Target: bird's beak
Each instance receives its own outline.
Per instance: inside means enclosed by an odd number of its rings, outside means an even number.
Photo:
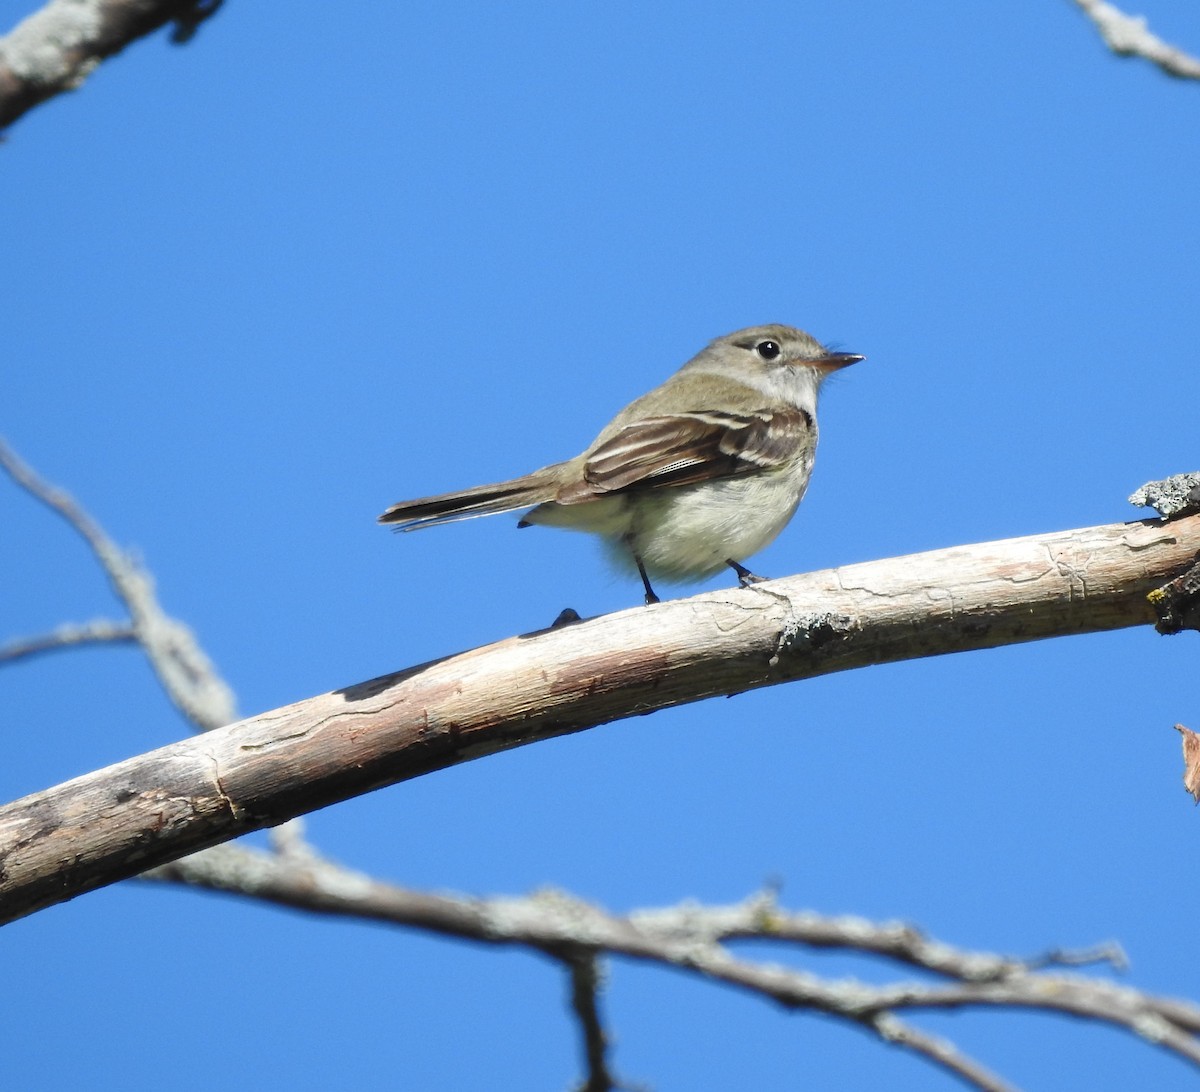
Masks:
[[[861,361],[866,358],[862,355],[849,353],[834,352],[810,362],[826,373],[836,371]]]

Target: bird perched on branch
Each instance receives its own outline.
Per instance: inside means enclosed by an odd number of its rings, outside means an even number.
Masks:
[[[616,560],[640,573],[647,603],[658,602],[650,578],[677,581],[709,577],[728,565],[743,585],[758,580],[741,562],[771,543],[792,517],[805,492],[812,470],[818,435],[816,416],[818,393],[827,375],[863,359],[860,355],[829,350],[802,330],[775,324],[747,328],[714,340],[666,381],[622,410],[580,455],[511,480],[393,504],[378,520],[403,532],[477,516],[529,508],[518,526],[543,525],[587,531],[603,537]]]

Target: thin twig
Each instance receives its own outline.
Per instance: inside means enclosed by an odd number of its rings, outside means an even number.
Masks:
[[[611,1092],[619,1086],[609,1071],[607,1059],[608,1039],[601,1021],[598,998],[602,975],[598,959],[593,954],[577,949],[563,957],[563,961],[569,972],[571,985],[571,1004],[580,1026],[583,1039],[586,1079],[576,1087],[578,1092]]]
[[[1119,945],[1111,943],[1080,950],[1056,950],[1028,959],[965,951],[928,938],[918,927],[906,922],[876,922],[853,915],[825,916],[805,911],[789,912],[779,907],[775,891],[768,890],[730,907],[697,907],[693,916],[687,903],[680,907],[634,912],[630,920],[659,934],[677,933],[689,937],[705,936],[707,943],[730,941],[789,941],[820,949],[838,949],[872,954],[898,963],[957,980],[987,982],[1050,966],[1076,966],[1105,963],[1117,970],[1126,970],[1129,964]]]
[[[46,634],[28,638],[17,639],[0,646],[0,663],[9,663],[51,651],[98,643],[123,643],[136,642],[136,634],[131,623],[99,619],[84,623],[67,623]]]
[[[1127,955],[1121,945],[1113,940],[1090,948],[1077,950],[1053,949],[1024,962],[1025,969],[1034,970],[1052,966],[1081,966],[1101,964],[1107,964],[1115,971],[1121,973],[1129,972],[1130,962]]]
[[[986,1089],[1005,1088],[1003,1082],[950,1045],[897,1021],[897,1010],[975,1007],[1022,1008],[1063,1013],[1111,1024],[1200,1066],[1200,1008],[1186,1001],[1159,997],[1094,977],[1040,971],[1016,958],[966,950],[927,939],[898,948],[895,923],[874,923],[862,918],[830,918],[773,908],[773,896],[758,894],[736,905],[708,907],[692,903],[617,916],[559,891],[543,890],[524,897],[484,899],[414,891],[381,882],[314,855],[295,862],[241,846],[222,845],[145,873],[145,879],[182,883],[243,895],[312,912],[382,921],[491,944],[518,945],[543,951],[560,960],[574,950],[591,959],[601,953],[659,964],[732,985],[792,1009],[826,1013],[871,1030],[890,1043],[909,1049]],[[721,940],[751,938],[822,948],[833,946],[896,958],[953,981],[939,984],[904,982],[876,986],[850,980],[830,981],[801,970],[734,957]]]
[[[890,1014],[884,1014],[869,1022],[873,1029],[887,1042],[906,1047],[946,1070],[966,1083],[986,1092],[1015,1092],[1014,1087],[962,1052],[949,1040],[920,1030]]]
[[[0,468],[7,472],[14,483],[62,517],[85,540],[108,577],[111,586],[130,612],[132,629],[170,700],[199,730],[210,730],[232,722],[237,716],[233,693],[200,647],[191,629],[166,614],[158,603],[152,577],[141,566],[137,559],[110,540],[102,528],[66,493],[43,480],[0,439]]]

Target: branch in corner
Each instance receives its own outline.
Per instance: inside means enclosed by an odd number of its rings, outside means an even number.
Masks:
[[[1117,55],[1138,57],[1150,61],[1171,77],[1183,79],[1200,79],[1200,60],[1178,48],[1170,45],[1150,31],[1146,19],[1140,16],[1130,16],[1105,0],[1074,0],[1097,28],[1108,47]]]
[[[179,45],[192,39],[199,25],[218,11],[223,0],[53,0],[21,22],[0,40],[0,130],[5,128],[37,105],[61,93],[78,89],[101,62],[168,23],[174,24],[171,40]]]

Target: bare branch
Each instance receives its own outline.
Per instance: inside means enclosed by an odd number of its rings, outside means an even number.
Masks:
[[[49,633],[34,637],[14,640],[0,646],[0,663],[8,663],[50,651],[98,643],[123,643],[136,642],[136,634],[131,623],[98,619],[90,622],[79,624],[68,623],[60,626]]]
[[[1200,548],[1200,517],[1120,524],[964,547],[828,570],[631,610],[515,638],[296,703],[114,765],[0,808],[0,902],[0,921],[17,917],[219,842],[364,792],[481,756],[673,705],[873,664],[1147,623],[1154,617],[1146,595],[1191,563]]]
[[[1130,16],[1104,0],[1074,0],[1096,26],[1105,42],[1114,53],[1123,56],[1136,56],[1151,61],[1169,76],[1187,79],[1200,79],[1200,60],[1165,42],[1150,31],[1146,19],[1141,16]]]
[[[655,911],[639,911],[633,916],[639,926],[664,936],[694,937],[702,934],[711,943],[735,940],[761,940],[795,942],[811,948],[848,950],[875,955],[900,964],[963,981],[993,981],[1018,973],[1050,966],[1075,966],[1105,963],[1120,971],[1128,965],[1124,954],[1115,943],[1082,950],[1056,950],[1031,959],[1000,957],[985,953],[971,953],[928,939],[918,927],[906,922],[876,922],[850,915],[833,917],[805,912],[780,911],[775,894],[770,891],[728,908],[686,905]]]
[[[172,40],[180,44],[192,38],[199,24],[216,12],[223,0],[52,0],[43,8],[18,24],[8,35],[0,38],[0,129],[6,127],[36,105],[60,93],[77,89],[103,60],[168,23],[175,22]]]
[[[949,1040],[921,1031],[891,1014],[882,1014],[872,1022],[873,1029],[887,1042],[910,1049],[943,1068],[966,1083],[987,1092],[1015,1092],[1012,1086],[963,1053]]]
[[[577,949],[562,959],[570,974],[572,1008],[581,1027],[587,1076],[577,1087],[577,1092],[612,1092],[620,1086],[610,1072],[607,1059],[608,1037],[604,1030],[599,1011],[598,995],[601,988],[602,974],[599,961],[594,955]]]
[[[573,955],[585,963],[576,973],[577,1005],[593,1005],[595,988],[586,966],[601,953],[649,962],[730,984],[793,1009],[819,1012],[860,1025],[892,1044],[910,1049],[982,1089],[1005,1089],[1005,1083],[945,1041],[909,1026],[896,1016],[896,1010],[979,1006],[1027,1008],[1070,1014],[1116,1025],[1199,1065],[1200,1051],[1194,1034],[1200,1026],[1200,1009],[1188,1002],[1158,997],[1099,979],[1043,972],[1036,963],[926,940],[910,926],[782,910],[770,891],[730,906],[704,906],[694,903],[617,915],[558,891],[543,890],[526,897],[485,899],[414,891],[372,879],[314,854],[292,861],[241,846],[219,846],[146,873],[144,879],[182,883],[247,896],[312,912],[376,920],[489,944],[525,946],[566,962]],[[734,957],[725,941],[750,940],[887,955],[951,981],[939,984],[905,983],[877,986],[846,980],[830,981],[801,970]],[[602,1027],[584,1012],[590,1051],[598,1050]],[[1086,953],[1059,953],[1060,960],[1082,961]],[[1099,957],[1110,953],[1095,948],[1087,955]]]
[[[233,693],[201,648],[189,627],[167,615],[158,603],[152,577],[141,566],[137,559],[110,540],[101,527],[65,492],[44,481],[0,439],[0,466],[20,488],[61,516],[84,539],[103,568],[115,593],[130,611],[132,635],[141,644],[163,688],[176,707],[201,730],[209,730],[229,723],[237,717]]]
[[[902,984],[880,987],[872,999],[862,998],[865,1009],[884,1012],[897,1008],[951,1009],[982,1006],[1018,1007],[1055,1012],[1108,1023],[1123,1028],[1151,1045],[1159,1046],[1200,1068],[1200,1043],[1193,1033],[1200,1010],[1184,1001],[1153,997],[1135,989],[1080,976],[1029,974],[991,983],[967,983],[947,985]],[[1185,1020],[1176,1019],[1176,1012],[1187,1009]]]
[[[1130,969],[1130,962],[1121,945],[1115,942],[1107,942],[1087,949],[1077,950],[1054,949],[1024,962],[1026,969],[1038,969],[1054,966],[1080,966],[1104,963],[1109,965],[1114,971],[1125,972]]]

